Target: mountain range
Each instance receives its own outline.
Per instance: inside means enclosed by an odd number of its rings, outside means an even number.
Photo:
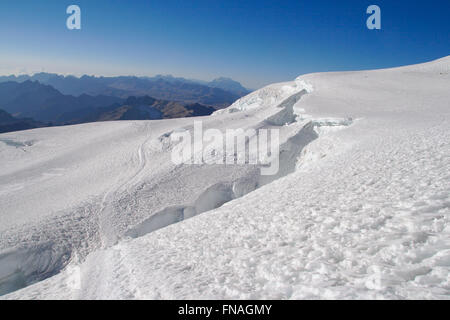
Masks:
[[[99,95],[94,96],[86,94],[76,96],[63,94],[51,86],[43,84],[37,81],[26,80],[22,82],[6,82],[0,83],[0,109],[1,113],[0,124],[0,132],[14,131],[46,126],[57,125],[75,124],[88,122],[118,120],[144,120],[165,119],[208,115],[215,111],[217,107],[209,106],[194,102],[187,102],[158,99],[148,96],[131,96],[125,99],[113,96]]]
[[[65,95],[82,96],[80,95],[107,96],[125,99],[131,96],[143,96],[147,95],[159,99],[205,104],[221,108],[228,106],[239,98],[251,92],[238,82],[228,78],[218,78],[210,82],[197,80],[193,80],[167,75],[158,75],[154,77],[121,76],[115,77],[100,77],[84,75],[80,77],[70,76],[66,76],[50,73],[37,73],[33,75],[20,75],[0,76],[0,82],[16,82],[37,81],[42,84],[51,86]]]

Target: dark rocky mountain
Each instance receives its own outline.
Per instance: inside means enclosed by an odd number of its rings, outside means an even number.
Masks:
[[[15,118],[11,115],[5,111],[0,109],[0,123],[7,123],[15,120]]]
[[[97,96],[92,96],[85,94],[78,96],[64,95],[50,85],[44,85],[37,81],[27,80],[23,82],[8,82],[0,83],[0,109],[3,109],[0,115],[1,133],[53,125],[61,125],[100,121],[121,120],[149,120],[201,116],[209,115],[218,108],[197,103],[192,103],[159,99],[148,96],[122,98],[101,95]]]
[[[82,118],[75,121],[76,122],[111,121],[109,120],[146,120],[165,119],[185,117],[203,116],[208,115],[215,111],[216,109],[212,107],[203,105],[196,103],[191,104],[175,101],[162,100],[147,96],[137,97],[131,96],[122,104],[115,104],[111,106],[102,108],[98,108],[89,114],[87,114]]]
[[[21,117],[32,118],[39,121],[59,123],[71,120],[69,118],[65,118],[65,114],[79,110],[96,108],[110,105],[114,103],[119,103],[124,100],[116,97],[104,96],[91,96],[83,94],[77,97],[68,95],[62,95],[59,91],[48,85],[44,85],[36,81],[27,80],[21,83],[15,82],[8,82],[0,83],[0,108],[17,117]]]
[[[243,95],[249,92],[237,82],[226,78],[220,78],[210,82],[205,82],[169,76],[141,77],[128,76],[110,77],[105,77],[83,76],[79,78],[72,76],[65,76],[47,73],[38,73],[31,76],[0,76],[0,82],[13,81],[21,82],[29,80],[38,81],[43,84],[52,86],[63,94],[78,96],[83,94],[92,95],[102,95],[126,98],[129,96],[143,96],[147,95],[159,99],[211,105],[220,108],[228,106]]]
[[[29,119],[22,119],[16,118],[11,115],[4,110],[0,110],[0,133],[4,133],[13,131],[17,131],[30,129],[47,126],[49,125],[47,124]]]

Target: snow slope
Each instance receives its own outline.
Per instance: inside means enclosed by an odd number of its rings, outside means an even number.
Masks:
[[[309,74],[290,82],[271,85],[243,97],[227,109],[201,119],[205,128],[278,128],[280,132],[280,172],[275,176],[261,176],[256,165],[174,165],[170,160],[172,131],[181,129],[192,130],[193,119],[109,122],[40,129],[0,135],[0,292],[5,299],[239,299],[243,298],[262,299],[353,299],[372,298],[377,299],[450,298],[450,56],[424,64],[384,70]]]

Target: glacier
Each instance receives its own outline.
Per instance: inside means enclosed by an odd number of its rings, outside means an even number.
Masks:
[[[307,74],[289,82],[270,85],[241,98],[229,107],[206,117],[198,117],[204,128],[229,129],[278,128],[280,133],[279,172],[272,176],[262,176],[258,165],[176,165],[170,160],[174,144],[170,137],[174,131],[193,130],[193,119],[101,122],[0,134],[0,299],[450,299],[450,56],[428,63],[389,69]]]

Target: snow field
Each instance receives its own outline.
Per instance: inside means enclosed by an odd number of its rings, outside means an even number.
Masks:
[[[202,117],[205,128],[278,128],[280,132],[280,170],[276,176],[261,176],[256,166],[172,165],[170,134],[176,130],[192,130],[192,120],[118,122],[25,131],[16,136],[0,135],[1,182],[0,247],[0,287],[7,299],[25,298],[44,299],[317,299],[448,299],[450,292],[450,208],[450,157],[449,107],[450,61],[447,57],[426,64],[385,70],[304,75],[292,82],[272,85],[252,93],[210,117]],[[67,191],[76,191],[72,198]]]

